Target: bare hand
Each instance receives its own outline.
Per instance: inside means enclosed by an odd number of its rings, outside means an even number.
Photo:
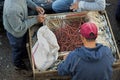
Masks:
[[[66,55],[64,55],[63,58],[65,60],[67,58],[68,54]]]
[[[40,13],[37,17],[38,22],[42,23],[42,21],[43,23],[45,19],[45,15],[41,14]]]
[[[47,0],[48,3],[51,3],[53,1],[51,0]]]
[[[69,52],[65,53],[65,55],[63,57],[64,61],[66,59],[70,52]]]
[[[80,3],[78,1],[74,3],[70,6],[70,10],[76,11],[79,7],[78,4]]]
[[[44,14],[45,12],[43,8],[38,6],[37,8],[36,6],[36,11],[40,14]]]

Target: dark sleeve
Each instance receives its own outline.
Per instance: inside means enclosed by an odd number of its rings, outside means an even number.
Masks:
[[[110,61],[110,64],[113,65],[113,63],[114,63],[116,59],[114,57],[112,53],[112,50],[110,48],[106,47],[108,49],[106,51],[109,53],[107,54]]]
[[[28,7],[34,10],[36,10],[36,8],[38,5],[34,2],[31,0],[27,0],[27,3]]]
[[[58,74],[63,76],[64,75],[70,75],[70,71],[71,61],[71,55],[68,55],[68,56],[65,61],[64,61],[58,65]]]

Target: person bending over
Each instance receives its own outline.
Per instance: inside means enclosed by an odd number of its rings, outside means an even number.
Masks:
[[[111,80],[112,74],[112,67],[114,60],[114,58],[112,54],[110,49],[108,47],[98,43],[95,42],[97,41],[95,41],[98,35],[98,31],[97,27],[94,23],[88,22],[84,23],[84,24],[80,26],[80,31],[79,31],[81,39],[83,43],[83,46],[80,47],[75,49],[76,50],[71,51],[68,55],[64,56],[64,61],[58,65],[58,74],[63,76],[68,75],[66,76],[71,76],[72,80]]]
[[[27,69],[26,65],[25,65],[23,60],[26,55],[29,55],[27,54],[26,43],[26,36],[28,28],[29,28],[33,25],[37,23],[42,23],[44,20],[45,16],[42,14],[40,14],[30,18],[28,16],[27,4],[26,0],[5,0],[4,4],[3,15],[3,21],[4,27],[6,31],[7,36],[12,49],[12,60],[13,64],[15,67],[15,69],[25,69],[25,70]]]

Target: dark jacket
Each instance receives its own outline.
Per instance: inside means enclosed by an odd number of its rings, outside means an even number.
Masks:
[[[112,54],[110,49],[107,47],[100,44],[99,45],[98,43],[96,48],[87,48],[83,46],[80,48],[78,48],[71,52],[68,56],[65,61],[61,63],[58,67],[58,74],[61,75],[70,75],[72,78],[72,80],[111,80],[112,72],[112,65],[114,61],[114,58]]]

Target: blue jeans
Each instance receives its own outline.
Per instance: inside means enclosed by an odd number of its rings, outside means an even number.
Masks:
[[[52,9],[57,13],[68,12],[70,11],[70,7],[73,2],[73,0],[58,0],[54,1],[52,5]]]
[[[8,32],[7,31],[7,36],[9,40],[9,42],[12,48],[12,61],[14,65],[14,66],[18,67],[22,65],[20,64],[23,64],[23,60],[22,62],[24,56],[28,55],[27,54],[26,43],[26,33],[23,37],[17,38],[13,36],[13,35]]]

